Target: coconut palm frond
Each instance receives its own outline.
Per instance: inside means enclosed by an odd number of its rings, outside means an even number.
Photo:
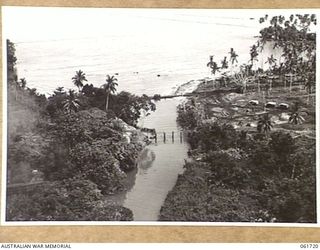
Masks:
[[[79,90],[80,92],[80,90],[83,86],[83,82],[86,81],[87,81],[85,74],[82,70],[78,70],[80,71],[76,71],[76,73],[74,77],[72,77],[72,80],[74,84]]]

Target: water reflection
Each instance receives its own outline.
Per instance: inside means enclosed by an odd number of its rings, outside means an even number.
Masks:
[[[142,175],[147,174],[149,168],[151,168],[155,159],[156,159],[156,155],[153,150],[152,150],[149,148],[145,148],[141,153],[138,159],[138,174]]]

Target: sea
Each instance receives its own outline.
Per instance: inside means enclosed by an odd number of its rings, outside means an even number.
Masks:
[[[214,60],[219,64],[224,57],[230,58],[230,48],[234,49],[238,55],[238,66],[249,61],[249,55],[250,47],[257,41],[261,25],[258,20],[262,13],[257,13],[253,11],[241,12],[212,10],[164,9],[99,9],[61,8],[20,8],[4,10],[4,36],[15,43],[16,49],[18,78],[26,78],[28,87],[37,89],[39,93],[50,95],[58,87],[62,86],[66,89],[75,88],[71,79],[79,69],[85,72],[88,83],[98,87],[105,83],[106,75],[114,75],[118,80],[118,91],[128,91],[138,95],[171,94],[180,85],[189,81],[213,76],[207,66],[210,54],[214,56]]]

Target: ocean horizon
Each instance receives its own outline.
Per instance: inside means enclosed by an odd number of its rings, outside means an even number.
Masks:
[[[85,71],[89,83],[98,87],[105,83],[106,74],[116,75],[119,84],[118,91],[124,90],[137,94],[171,94],[177,86],[189,81],[212,76],[210,70],[206,65],[210,55],[214,55],[214,60],[219,63],[226,55],[229,60],[229,50],[233,47],[238,55],[239,64],[248,62],[250,48],[255,42],[259,33],[259,23],[257,18],[253,19],[247,16],[216,15],[214,11],[204,10],[148,10],[134,9],[130,10],[106,9],[101,11],[84,25],[83,21],[78,24],[84,26],[82,32],[69,32],[78,23],[74,21],[66,26],[50,27],[56,32],[56,36],[41,35],[41,31],[50,32],[44,27],[30,21],[32,35],[28,36],[20,34],[18,29],[29,23],[16,23],[11,29],[11,37],[5,36],[15,43],[16,49],[18,78],[26,78],[29,88],[36,88],[41,93],[49,95],[58,87],[62,85],[66,89],[75,88],[71,79],[77,70]],[[40,9],[35,14],[41,15]],[[90,10],[87,10],[86,15],[90,15]],[[61,14],[63,19],[63,7],[60,14]],[[96,28],[97,23],[102,26]],[[90,27],[95,27],[93,32]],[[74,15],[78,15],[75,9]]]
[[[210,56],[214,55],[214,60],[219,64],[224,57],[230,58],[230,48],[234,49],[239,56],[237,65],[233,65],[234,69],[244,63],[248,63],[250,47],[257,41],[261,25],[258,20],[263,15],[261,11],[252,11],[240,12],[222,10],[152,9],[107,9],[53,8],[46,12],[40,11],[46,8],[29,8],[22,8],[8,9],[4,13],[4,38],[9,39],[15,44],[16,50],[18,78],[25,78],[29,87],[37,89],[40,94],[50,95],[58,87],[62,86],[66,89],[76,89],[71,80],[77,70],[85,71],[88,83],[98,87],[105,83],[106,75],[115,75],[118,80],[118,91],[128,91],[137,95],[172,94],[178,86],[192,80],[202,79],[206,77],[213,77],[207,65]],[[258,67],[268,67],[261,61]],[[229,69],[232,64],[229,60]]]

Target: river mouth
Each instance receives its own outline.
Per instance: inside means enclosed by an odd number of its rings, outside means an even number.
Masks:
[[[157,143],[151,143],[141,152],[137,161],[137,168],[127,173],[126,188],[127,190],[110,198],[111,200],[128,208],[133,212],[134,221],[157,221],[161,207],[168,193],[174,186],[179,174],[183,174],[183,167],[187,156],[188,146],[183,137],[181,137],[180,130],[176,122],[177,115],[176,108],[178,104],[182,102],[184,98],[174,98],[157,102],[157,110],[153,113],[140,121],[141,126],[148,128],[155,128],[158,134]],[[164,132],[166,135],[164,139]]]

